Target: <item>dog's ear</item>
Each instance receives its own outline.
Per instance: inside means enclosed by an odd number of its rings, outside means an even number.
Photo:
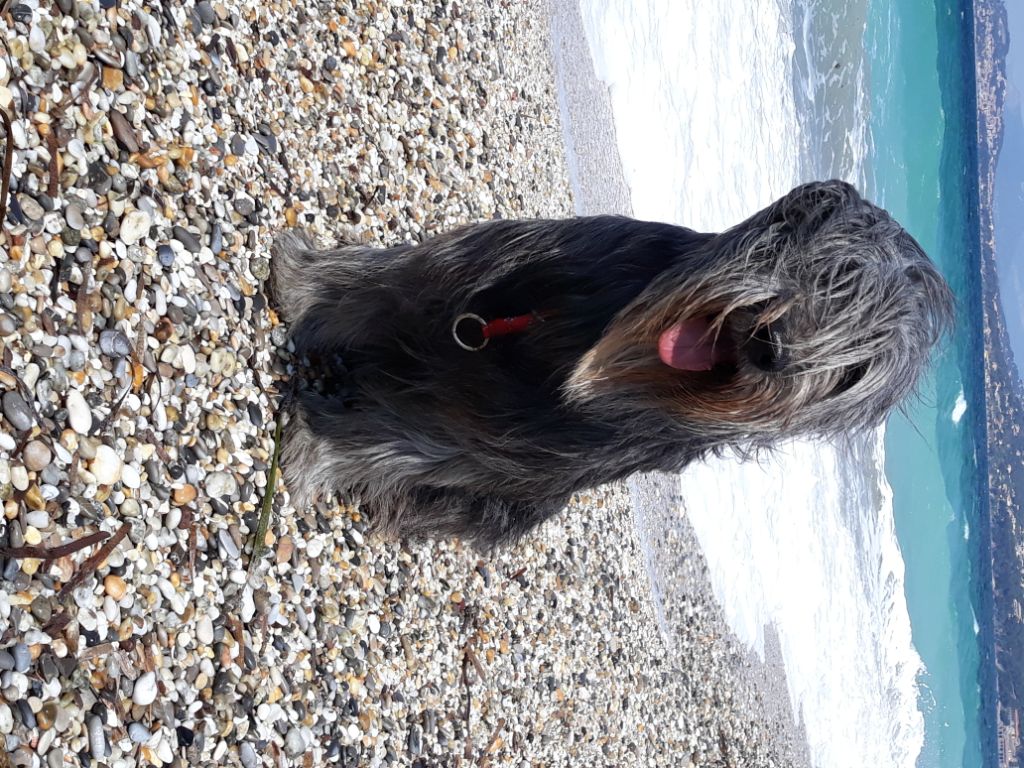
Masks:
[[[841,180],[809,182],[799,186],[730,230],[735,233],[747,233],[770,230],[775,234],[785,236],[793,234],[804,237],[810,236],[824,223],[833,216],[852,205],[861,204],[863,200],[853,185]]]
[[[799,186],[786,195],[781,201],[786,222],[800,239],[811,238],[827,222],[835,216],[842,216],[843,212],[861,204],[863,200],[853,185],[841,180],[832,180],[821,182],[813,182]]]

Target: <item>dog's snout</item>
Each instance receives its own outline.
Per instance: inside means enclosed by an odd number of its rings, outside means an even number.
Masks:
[[[767,373],[778,373],[784,370],[789,364],[789,357],[785,347],[783,330],[780,324],[774,323],[759,326],[754,331],[745,347],[746,354],[750,362],[758,369]]]

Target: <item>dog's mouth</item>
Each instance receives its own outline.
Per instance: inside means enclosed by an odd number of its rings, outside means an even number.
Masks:
[[[768,373],[779,373],[787,367],[789,360],[784,341],[782,322],[763,323],[742,334],[736,332],[733,323],[737,318],[727,317],[720,328],[714,328],[715,318],[711,316],[699,316],[683,320],[663,331],[658,340],[658,356],[664,364],[676,370],[691,372],[704,372],[727,366],[734,367],[742,360],[759,370]]]
[[[730,334],[725,332],[716,332],[712,330],[713,317],[701,316],[686,319],[672,326],[663,332],[659,338],[658,347],[659,357],[664,364],[677,370],[694,372],[711,370],[719,365],[735,363],[736,351]]]

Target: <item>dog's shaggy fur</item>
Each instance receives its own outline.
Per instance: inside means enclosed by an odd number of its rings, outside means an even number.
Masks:
[[[328,378],[339,355],[347,366],[344,390],[298,391],[282,459],[289,488],[301,503],[322,489],[353,493],[378,529],[393,535],[458,535],[485,547],[513,540],[560,510],[573,492],[647,470],[678,470],[695,459],[730,446],[747,452],[795,435],[830,435],[876,425],[912,391],[933,346],[952,318],[952,293],[918,244],[891,217],[841,181],[806,184],[721,235],[612,216],[550,221],[497,221],[465,227],[416,245],[379,249],[349,244],[322,251],[297,230],[279,236],[273,251],[273,293],[298,352],[319,360]],[[478,353],[461,349],[451,335],[454,319],[468,311],[487,319],[541,312],[544,319],[519,333],[494,339]]]

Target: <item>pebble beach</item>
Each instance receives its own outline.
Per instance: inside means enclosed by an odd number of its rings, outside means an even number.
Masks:
[[[28,0],[0,4],[0,105],[9,115],[10,192],[0,254],[0,766],[125,766],[757,766],[804,765],[802,742],[790,719],[784,681],[731,640],[707,584],[700,555],[684,523],[663,544],[688,552],[685,597],[660,623],[626,486],[581,493],[564,513],[517,545],[485,557],[456,541],[390,543],[371,536],[359,509],[332,501],[297,510],[271,474],[279,402],[292,370],[285,333],[265,295],[273,233],[300,225],[326,243],[342,235],[381,245],[418,240],[472,220],[572,216],[582,191],[570,179],[554,61],[581,46],[571,27],[553,47],[547,2],[208,2]],[[270,529],[253,552],[263,499],[271,505]]]

